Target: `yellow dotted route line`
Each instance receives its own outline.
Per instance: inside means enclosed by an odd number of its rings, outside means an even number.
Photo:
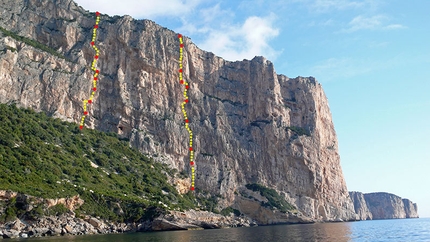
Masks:
[[[195,190],[195,168],[194,157],[193,144],[192,137],[193,139],[193,134],[190,128],[189,127],[189,120],[187,116],[187,113],[185,109],[185,104],[189,103],[189,99],[187,95],[187,91],[189,88],[189,83],[183,80],[183,66],[182,62],[183,58],[183,47],[184,47],[182,35],[178,34],[180,45],[179,67],[179,77],[180,83],[181,85],[185,85],[184,92],[183,91],[184,100],[181,105],[185,121],[185,127],[189,133],[189,142],[190,160],[190,164],[192,173],[191,178],[191,190]]]
[[[93,78],[93,86],[91,94],[89,99],[83,101],[83,107],[84,111],[80,124],[80,129],[83,129],[85,121],[85,119],[88,114],[87,107],[87,103],[92,104],[95,93],[97,89],[97,84],[99,72],[100,71],[95,68],[96,64],[99,57],[99,51],[97,47],[95,45],[95,41],[97,36],[97,32],[98,26],[100,19],[100,13],[96,11],[96,22],[93,29],[93,34],[91,44],[92,48],[94,49],[96,54],[95,55],[91,65],[91,70],[94,71]]]

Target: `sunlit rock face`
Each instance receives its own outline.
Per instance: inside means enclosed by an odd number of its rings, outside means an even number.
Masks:
[[[388,193],[381,192],[364,194],[360,192],[350,192],[350,195],[354,204],[355,210],[361,220],[384,219],[409,218],[418,218],[417,204],[413,203],[407,199],[403,199],[396,195]]]
[[[357,214],[359,219],[362,220],[372,220],[373,216],[371,212],[370,212],[363,193],[359,192],[349,192],[351,199],[352,199],[355,211]]]
[[[184,37],[184,79],[191,84],[189,90],[190,103],[186,107],[194,137],[196,172],[196,189],[220,196],[219,208],[244,204],[243,198],[236,192],[246,184],[258,183],[275,190],[298,209],[301,215],[315,220],[336,221],[357,219],[341,170],[337,139],[327,99],[321,86],[313,77],[290,78],[276,73],[273,64],[263,57],[240,61],[230,62],[198,48],[189,38]],[[149,156],[174,168],[190,173],[188,162],[188,133],[185,128],[180,104],[183,100],[183,85],[179,84],[178,71],[179,43],[176,33],[148,20],[135,20],[128,16],[123,17],[102,15],[97,34],[96,44],[100,51],[100,57],[97,63],[100,73],[94,102],[90,105],[85,127],[114,132],[130,139],[130,144]],[[92,85],[92,75],[90,66],[95,53],[90,44],[95,15],[86,11],[70,0],[3,0],[0,9],[0,26],[51,48],[64,57],[63,59],[2,34],[0,43],[0,81],[0,103],[12,103],[43,111],[67,121],[79,122],[83,111],[83,100],[88,99]],[[261,221],[277,221],[265,218]]]
[[[418,212],[418,208],[416,203],[414,203],[408,199],[402,199],[403,203],[405,208],[406,218],[419,218]]]

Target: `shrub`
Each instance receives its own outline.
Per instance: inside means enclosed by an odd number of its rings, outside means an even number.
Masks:
[[[286,212],[295,209],[295,207],[294,206],[290,204],[273,189],[265,187],[259,184],[249,184],[245,185],[247,189],[260,192],[260,196],[261,195],[267,198],[268,202],[267,203],[263,202],[262,203],[263,206],[272,208],[273,207],[277,208],[278,209],[282,212]]]
[[[286,130],[290,130],[294,132],[299,136],[306,135],[304,136],[309,136],[311,135],[309,131],[306,129],[301,127],[291,126],[290,127],[286,127]]]
[[[0,214],[0,221],[5,222],[13,221],[14,220],[25,213],[25,209],[24,211],[21,205],[23,204],[18,203],[16,197],[15,197],[13,198],[12,198],[6,203],[4,211],[4,214]]]
[[[231,207],[226,207],[228,208],[224,208],[220,213],[221,215],[228,216],[232,213],[237,216],[240,216],[241,214],[242,213],[238,210]]]
[[[35,40],[24,37],[17,34],[11,31],[9,31],[1,27],[0,26],[0,31],[4,33],[7,36],[9,36],[17,40],[25,43],[33,47],[38,49],[49,53],[60,58],[65,59],[67,59],[65,57],[53,49]]]
[[[34,208],[29,212],[27,213],[27,217],[30,219],[36,220],[37,219],[46,214],[45,213],[43,210],[42,205],[38,205],[38,206]]]
[[[46,214],[50,216],[58,216],[67,213],[69,211],[68,208],[66,208],[64,204],[58,204],[56,205],[51,207],[47,209],[47,213]]]
[[[136,221],[145,216],[148,208],[152,206],[164,209],[163,203],[172,209],[187,209],[194,208],[197,201],[193,194],[180,195],[172,185],[168,183],[166,174],[173,174],[177,173],[164,165],[160,164],[140,153],[137,149],[131,148],[127,142],[119,139],[116,134],[87,129],[80,130],[77,124],[64,122],[49,117],[43,113],[37,113],[28,109],[20,109],[13,105],[0,104],[0,159],[8,162],[0,162],[0,189],[14,191],[44,198],[51,198],[70,197],[78,195],[86,202],[75,212],[120,221]],[[7,213],[1,215],[0,220],[11,219],[22,212],[14,205],[8,205]],[[67,212],[62,206],[46,210],[51,215]],[[38,217],[43,213],[38,206],[37,211],[31,211],[27,215],[31,217]],[[123,214],[116,213],[118,203],[123,210]],[[98,169],[90,165],[90,161],[98,165]],[[165,196],[162,189],[168,192]]]
[[[13,52],[14,52],[18,49],[8,46],[6,46],[6,49],[11,50]]]

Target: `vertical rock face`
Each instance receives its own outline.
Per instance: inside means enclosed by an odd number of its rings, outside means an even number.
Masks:
[[[392,194],[384,193],[371,193],[367,194],[364,194],[365,199],[369,207],[370,212],[372,213],[373,219],[378,219],[405,218],[406,216],[404,205],[401,197]]]
[[[406,218],[418,218],[419,216],[417,210],[417,205],[418,204],[414,203],[408,199],[402,199],[404,205],[406,216]]]
[[[276,73],[272,63],[262,57],[242,61],[230,62],[200,49],[188,38],[184,38],[184,79],[190,83],[190,104],[186,107],[194,137],[196,160],[196,187],[201,190],[220,195],[220,207],[232,206],[242,200],[235,192],[246,184],[259,183],[276,190],[307,217],[322,220],[355,220],[356,215],[346,187],[341,168],[337,140],[327,99],[321,86],[313,77],[290,78]],[[179,43],[175,33],[148,20],[134,20],[128,16],[113,18],[102,14],[96,42],[101,54],[97,65],[100,70],[98,89],[86,123],[87,127],[116,132],[130,139],[130,143],[144,153],[179,170],[190,171],[187,161],[188,134],[183,125],[183,119],[180,107],[183,98],[178,76]],[[48,46],[65,57],[65,60],[0,33],[0,102],[7,103],[13,102],[19,105],[43,111],[65,120],[78,122],[82,113],[82,101],[88,98],[91,86],[91,75],[89,67],[94,53],[89,44],[95,15],[87,12],[70,0],[2,0],[0,26],[19,35],[35,40],[42,45]]]
[[[359,218],[359,220],[372,220],[373,216],[371,212],[369,210],[368,205],[366,201],[363,193],[359,192],[349,192],[351,199],[352,199],[355,211]]]
[[[417,205],[413,203],[407,199],[403,199],[400,197],[393,194],[380,192],[376,193],[363,194],[359,192],[350,192],[350,196],[354,204],[355,211],[358,215],[361,220],[382,219],[407,218],[418,218]]]

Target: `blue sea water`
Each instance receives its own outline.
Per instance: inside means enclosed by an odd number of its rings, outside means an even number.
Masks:
[[[246,228],[237,228],[210,230],[176,231],[136,233],[107,235],[73,236],[42,238],[26,239],[26,241],[69,242],[88,242],[92,241],[97,242],[132,242],[137,241],[160,242],[234,242],[238,241],[249,242],[259,242],[300,241],[309,242],[314,241],[323,242],[328,241],[332,242],[353,241],[385,242],[389,241],[408,242],[430,242],[430,218],[422,219],[404,219],[382,220],[365,221],[338,223],[328,223],[293,225],[283,225],[265,226]]]

